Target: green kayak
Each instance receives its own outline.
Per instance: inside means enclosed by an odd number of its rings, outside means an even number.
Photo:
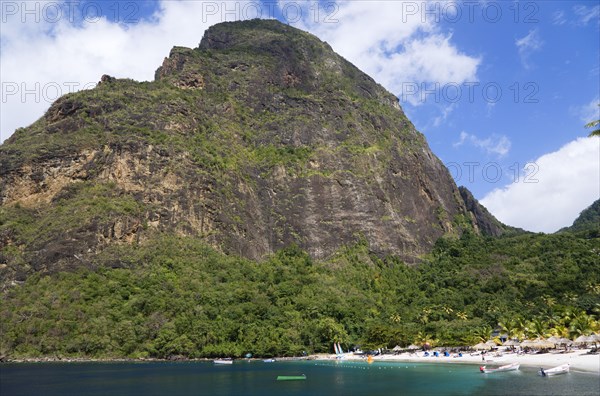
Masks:
[[[305,380],[306,378],[306,377],[304,374],[299,376],[278,376],[277,379],[279,381],[286,381],[301,380]]]

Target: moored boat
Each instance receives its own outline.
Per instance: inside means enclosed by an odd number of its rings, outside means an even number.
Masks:
[[[355,355],[362,356],[366,353],[359,348],[356,348],[353,353]]]
[[[214,362],[214,364],[223,365],[228,365],[233,364],[233,359],[229,358],[224,358],[220,359],[216,359],[212,362]]]
[[[565,364],[550,369],[546,369],[540,368],[540,370],[538,374],[545,377],[546,376],[551,376],[568,373],[570,369],[570,365],[569,364]]]
[[[273,358],[269,359],[264,359],[263,362],[268,363],[276,362],[275,361],[275,359],[271,359]]]
[[[480,368],[480,372],[485,373],[489,373],[502,372],[518,370],[521,364],[517,363],[512,363],[510,364],[505,365],[495,368],[486,368],[486,366],[481,366]]]

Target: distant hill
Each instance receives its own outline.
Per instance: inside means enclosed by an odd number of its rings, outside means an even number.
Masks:
[[[600,231],[600,198],[587,208],[582,211],[570,227],[565,227],[558,232],[567,231],[575,232],[584,231]]]

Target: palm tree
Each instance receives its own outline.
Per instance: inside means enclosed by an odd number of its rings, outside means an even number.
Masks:
[[[553,327],[562,324],[562,321],[563,317],[559,314],[556,312],[552,312],[554,313],[550,314],[546,317],[546,321],[548,325],[548,326]]]
[[[594,312],[596,318],[600,318],[600,303],[595,303],[591,310]]]
[[[563,295],[563,299],[567,301],[572,305],[578,302],[579,297],[576,293],[570,292],[565,292]]]
[[[593,128],[598,126],[599,124],[600,126],[600,120],[595,120],[585,125],[585,128]],[[600,136],[600,128],[593,130],[589,135],[589,137],[596,136]],[[600,104],[597,105],[600,106]]]
[[[596,325],[595,321],[592,316],[590,316],[584,313],[581,313],[572,320],[569,329],[572,339],[573,339],[581,335],[589,335],[593,330]]]
[[[572,321],[583,312],[573,307],[569,307],[564,310],[562,314],[561,323],[568,327],[569,327]]]
[[[483,342],[487,342],[491,337],[493,330],[491,326],[487,325],[483,326],[481,326],[476,328],[473,330],[473,334],[479,341]]]
[[[442,310],[447,314],[445,315],[450,315],[453,311],[454,310],[450,307],[445,305],[443,307],[442,305]]]
[[[503,332],[507,333],[508,338],[511,339],[515,338],[518,334],[518,328],[517,321],[513,319],[509,318],[506,318],[501,320],[498,324]]]
[[[461,337],[460,342],[464,345],[473,345],[479,342],[479,338],[472,333],[468,333],[470,334],[464,335],[465,336]]]
[[[562,338],[569,338],[570,334],[569,333],[569,329],[568,327],[563,325],[557,324],[551,330],[550,328],[550,333],[555,336]]]
[[[522,318],[520,317],[515,320],[515,334],[520,338],[527,338],[529,335],[529,322],[526,321]]]
[[[416,338],[414,341],[416,345],[419,345],[424,346],[425,344],[429,344],[432,348],[438,341],[439,340],[433,338],[431,335],[421,331],[417,333]]]
[[[426,324],[429,322],[429,316],[431,313],[431,309],[427,308],[422,309],[422,313],[419,319],[421,323],[425,325]]]
[[[545,305],[546,306],[548,307],[548,311],[551,315],[553,311],[553,308],[556,304],[557,303],[556,298],[546,295],[545,295],[541,297],[541,298]]]
[[[593,294],[600,295],[600,284],[592,283],[594,282],[589,282],[586,286],[586,290],[591,294]]]
[[[546,323],[546,322],[539,318],[536,318],[530,322],[530,326],[531,334],[538,338],[544,338],[547,336],[548,332],[548,327]]]
[[[390,318],[390,321],[396,324],[401,322],[401,315],[395,313],[391,315],[390,314],[389,320]]]

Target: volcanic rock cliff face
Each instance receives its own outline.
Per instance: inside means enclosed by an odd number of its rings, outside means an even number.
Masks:
[[[254,21],[218,24],[208,29],[198,49],[174,48],[156,73],[156,81],[141,83],[104,76],[96,89],[67,95],[56,101],[42,118],[28,128],[20,129],[0,147],[0,261],[3,279],[18,279],[35,270],[53,271],[94,264],[95,257],[109,247],[142,243],[161,233],[196,236],[223,251],[257,259],[294,242],[318,259],[329,256],[342,246],[365,238],[375,253],[399,255],[408,262],[415,262],[442,234],[459,234],[473,223],[452,177],[403,113],[396,98],[314,36],[275,21]]]
[[[459,187],[459,191],[470,217],[471,222],[479,233],[490,236],[499,236],[509,230],[517,232],[525,232],[522,230],[507,226],[499,221],[494,216],[490,214],[488,210],[477,201],[469,190],[464,186]]]

